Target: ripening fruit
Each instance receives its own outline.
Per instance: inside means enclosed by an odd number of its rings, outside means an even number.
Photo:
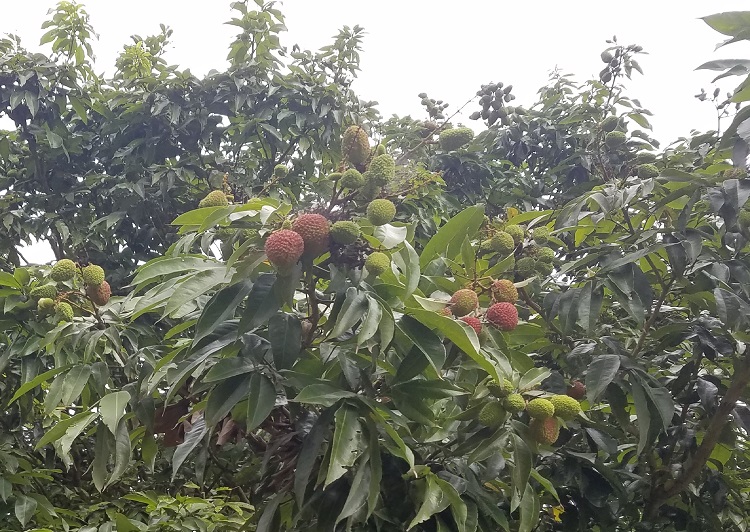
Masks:
[[[617,127],[619,122],[619,118],[615,116],[610,116],[606,118],[601,122],[601,127],[603,131],[608,132],[614,131]]]
[[[395,162],[392,157],[386,154],[375,156],[370,164],[367,171],[369,180],[376,185],[381,186],[387,185],[395,176]]]
[[[526,406],[526,410],[530,417],[536,419],[546,419],[552,417],[555,413],[555,408],[552,402],[543,398],[535,398],[528,402]]]
[[[523,240],[525,236],[525,230],[521,225],[512,224],[505,226],[504,231],[512,236],[515,245],[520,244]]]
[[[359,238],[360,232],[360,227],[356,222],[350,221],[337,221],[330,227],[330,235],[332,240],[336,243],[342,245],[348,245],[354,243]]]
[[[105,279],[105,273],[102,267],[94,264],[90,264],[82,269],[82,275],[85,285],[99,285],[103,283]]]
[[[582,411],[578,401],[567,395],[555,395],[550,398],[550,402],[553,403],[555,415],[566,421],[569,421],[573,419]]]
[[[378,144],[375,150],[375,155],[378,156],[382,155],[386,153],[386,149],[385,145],[381,144]]]
[[[547,263],[552,264],[555,256],[554,252],[551,248],[545,247],[541,247],[536,249],[534,256],[538,261]]]
[[[583,399],[586,393],[586,387],[583,382],[578,380],[574,380],[568,388],[566,394],[574,399],[579,400]]]
[[[44,284],[36,287],[30,291],[30,296],[34,298],[55,298],[57,294],[57,289],[54,285],[50,284]]]
[[[50,277],[56,281],[67,281],[73,278],[76,273],[76,265],[71,259],[61,259],[51,268]]]
[[[610,148],[616,148],[622,146],[627,140],[625,133],[618,131],[610,131],[605,137],[605,144]]]
[[[516,262],[515,269],[516,273],[525,279],[534,275],[535,275],[535,268],[536,262],[533,258],[529,257],[523,257]]]
[[[489,393],[494,396],[500,398],[504,398],[510,396],[513,392],[515,388],[511,381],[503,379],[501,383],[494,382],[490,382],[487,386]]]
[[[459,319],[474,329],[477,335],[481,334],[482,328],[482,322],[478,318],[471,316],[464,316]]]
[[[554,268],[553,264],[547,262],[541,261],[535,261],[535,270],[539,275],[541,277],[548,277],[553,272]]]
[[[46,297],[42,297],[44,298],[40,298],[37,304],[37,310],[40,312],[46,312],[52,310],[55,306],[54,299]]]
[[[550,234],[550,229],[545,226],[541,226],[533,229],[533,238],[536,244],[542,245],[546,244],[549,240]]]
[[[653,164],[648,163],[646,164],[642,164],[637,167],[637,176],[642,179],[649,179],[657,177],[660,173],[658,168]]]
[[[396,207],[390,200],[384,199],[375,199],[369,203],[366,211],[368,220],[375,226],[380,226],[391,222],[395,216],[396,212]]]
[[[449,302],[449,305],[453,314],[458,317],[464,316],[476,310],[478,303],[478,296],[473,290],[467,289],[460,289],[453,294]]]
[[[490,248],[494,251],[499,253],[502,255],[506,255],[512,252],[515,247],[515,243],[513,237],[505,231],[499,231],[492,236],[490,240]]]
[[[374,252],[368,256],[365,262],[365,266],[368,272],[376,276],[379,276],[390,268],[391,261],[389,256],[381,252]]]
[[[300,235],[304,242],[304,254],[309,257],[317,257],[328,249],[330,226],[328,219],[322,215],[313,213],[314,214],[302,214],[295,219],[292,225],[292,230]]]
[[[513,304],[518,301],[518,291],[513,282],[506,279],[500,279],[493,282],[491,286],[491,289],[493,297],[496,302],[504,302]]]
[[[274,167],[273,172],[274,177],[282,178],[286,177],[288,174],[288,168],[283,164],[278,164]]]
[[[213,190],[206,195],[199,203],[199,208],[212,207],[217,207],[228,206],[229,202],[224,192],[220,190]]]
[[[506,413],[502,405],[499,401],[491,401],[484,405],[484,406],[480,411],[478,415],[478,420],[482,425],[493,428],[498,427],[502,424],[505,419]]]
[[[340,177],[339,183],[343,188],[347,188],[355,190],[361,188],[365,183],[365,178],[359,171],[354,168],[350,168],[343,173]]]
[[[359,126],[353,125],[344,132],[342,142],[342,154],[345,160],[355,165],[361,165],[366,162],[370,154],[370,149],[368,136],[364,129]]]
[[[439,136],[439,142],[442,149],[446,151],[451,151],[459,149],[470,143],[474,136],[474,131],[467,127],[460,127],[442,131]]]
[[[546,445],[551,445],[556,442],[559,436],[560,428],[556,419],[552,417],[545,419],[533,419],[529,425],[532,436],[538,443]]]
[[[91,285],[87,286],[86,291],[87,296],[93,301],[96,305],[101,306],[105,305],[109,300],[111,296],[111,289],[109,284],[107,281],[103,281],[100,285]]]
[[[503,402],[503,405],[506,410],[511,413],[516,413],[520,412],[524,410],[526,406],[525,400],[521,394],[517,393],[513,393],[506,397]]]
[[[69,303],[65,302],[59,302],[53,307],[56,313],[59,317],[61,321],[72,321],[74,316],[74,312],[72,307]]]
[[[287,271],[299,261],[304,251],[304,240],[297,232],[287,229],[282,229],[271,234],[267,239],[265,243],[265,252],[270,262],[280,271]]]
[[[485,315],[486,320],[492,325],[503,331],[510,331],[516,328],[518,323],[518,312],[516,308],[513,304],[505,302],[496,303],[489,307]]]

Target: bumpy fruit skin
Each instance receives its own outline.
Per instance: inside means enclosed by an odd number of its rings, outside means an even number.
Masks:
[[[535,271],[542,277],[547,277],[554,271],[554,266],[550,263],[542,261],[536,261],[535,266]]]
[[[616,148],[622,146],[627,140],[625,133],[618,131],[610,131],[605,137],[605,144],[610,148]]]
[[[439,315],[447,317],[453,317],[453,315],[449,306],[447,306],[443,308],[438,312]]]
[[[378,144],[376,147],[375,151],[375,155],[378,156],[385,154],[386,154],[386,149],[385,145],[381,144]]]
[[[482,425],[493,428],[499,427],[503,422],[507,413],[499,401],[491,401],[484,405],[484,407],[479,411],[478,420]]]
[[[638,165],[656,162],[656,157],[654,154],[647,152],[641,152],[636,155],[634,162],[637,166]]]
[[[71,305],[65,302],[58,302],[54,308],[56,313],[59,317],[61,321],[72,321],[74,314],[73,307],[72,309]]]
[[[521,225],[512,224],[505,226],[504,231],[509,234],[510,234],[514,241],[516,245],[520,244],[523,240],[525,236],[525,230]]]
[[[389,183],[395,176],[395,162],[392,157],[386,154],[375,156],[368,167],[368,175],[370,180],[375,184],[379,186],[383,186]]]
[[[40,298],[37,304],[37,310],[40,312],[46,312],[52,310],[55,306],[54,299],[45,297]]]
[[[379,276],[386,271],[387,271],[391,263],[390,257],[384,253],[380,252],[374,252],[368,256],[365,262],[365,267],[367,268],[368,272],[376,276]]]
[[[274,176],[279,178],[283,178],[287,176],[288,174],[288,168],[283,164],[278,164],[274,167],[273,174]]]
[[[614,116],[610,116],[606,118],[601,122],[601,127],[603,131],[608,132],[612,132],[617,128],[619,121],[618,117]]]
[[[491,290],[493,298],[496,302],[504,302],[513,304],[518,301],[518,291],[513,282],[506,279],[500,279],[493,282],[491,286]]]
[[[637,174],[639,178],[644,179],[649,179],[657,177],[660,173],[658,168],[653,164],[648,163],[646,164],[642,164],[637,167]]]
[[[56,281],[68,281],[74,277],[76,273],[76,265],[71,259],[61,259],[55,264],[51,270],[50,275],[51,278]]]
[[[553,249],[546,247],[541,247],[536,250],[534,257],[539,261],[551,264],[554,260],[555,255]]]
[[[492,325],[503,331],[510,331],[516,328],[518,323],[518,312],[516,308],[513,304],[505,302],[496,303],[489,307],[485,315],[486,320]]]
[[[550,398],[550,402],[553,403],[555,415],[566,421],[569,421],[573,419],[582,411],[578,401],[567,395],[555,395]]]
[[[503,379],[501,383],[494,382],[488,383],[487,388],[490,394],[496,397],[500,398],[504,398],[510,396],[513,392],[515,388],[511,381]]]
[[[460,289],[454,293],[449,302],[453,314],[458,317],[464,316],[474,311],[478,305],[478,296],[473,290],[467,289]]]
[[[490,241],[490,248],[494,251],[504,255],[511,253],[515,247],[515,241],[511,235],[504,231],[499,231],[493,235]]]
[[[546,445],[551,445],[555,443],[559,436],[560,428],[555,418],[549,418],[545,419],[533,419],[529,425],[532,436],[538,443]]]
[[[459,319],[474,329],[477,335],[481,334],[482,328],[482,322],[478,318],[471,316],[464,316]]]
[[[515,270],[523,279],[533,276],[535,273],[535,268],[536,262],[533,258],[529,257],[523,257],[517,261],[515,266]]]
[[[384,199],[375,199],[368,204],[367,211],[367,219],[375,226],[380,226],[391,222],[395,216],[396,212],[396,207],[390,200]]]
[[[92,264],[87,266],[82,269],[82,276],[85,284],[90,285],[99,285],[103,283],[105,279],[105,273],[102,267]]]
[[[299,261],[304,251],[304,240],[297,232],[287,229],[282,229],[273,233],[267,238],[264,249],[269,260],[279,271],[287,271]]]
[[[298,233],[302,238],[304,242],[304,254],[309,257],[317,257],[328,249],[330,226],[328,219],[319,214],[302,214],[295,219],[292,225],[292,230]]]
[[[228,206],[229,202],[224,192],[220,190],[213,190],[206,195],[199,203],[199,208]]]
[[[38,286],[30,291],[30,296],[34,298],[55,298],[57,294],[57,289],[54,285],[50,284],[46,284],[44,285]]]
[[[551,401],[543,398],[535,398],[528,402],[526,409],[530,417],[536,419],[546,419],[555,415],[555,407]]]
[[[342,142],[342,154],[345,160],[355,165],[361,165],[366,162],[370,154],[370,149],[368,136],[364,129],[359,126],[353,125],[344,132]]]
[[[350,221],[338,221],[333,224],[330,229],[330,235],[332,240],[336,243],[342,245],[348,245],[353,243],[360,237],[360,227],[356,222]]]
[[[86,289],[86,293],[88,296],[96,305],[101,306],[105,305],[109,300],[111,296],[111,289],[109,284],[107,281],[103,281],[100,285],[89,285]]]
[[[583,399],[586,393],[586,387],[583,382],[576,380],[570,384],[567,390],[566,394],[574,399],[579,400]]]
[[[540,227],[534,228],[533,233],[533,238],[535,242],[540,245],[544,245],[549,241],[550,233],[550,229],[544,225]]]
[[[509,412],[513,413],[517,413],[523,411],[526,406],[525,400],[522,395],[517,393],[513,393],[506,397],[503,403],[504,408]]]
[[[439,142],[442,149],[446,151],[451,151],[459,149],[470,143],[474,136],[474,131],[467,127],[460,127],[442,131],[439,136]]]
[[[365,178],[357,169],[351,168],[342,173],[340,177],[339,183],[342,187],[351,189],[355,190],[361,188],[365,183]]]

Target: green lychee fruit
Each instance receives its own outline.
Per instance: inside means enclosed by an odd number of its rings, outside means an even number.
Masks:
[[[607,133],[605,137],[605,143],[608,147],[613,149],[621,146],[625,144],[627,140],[625,133],[618,131],[612,131]]]
[[[503,255],[507,255],[513,251],[515,247],[515,243],[513,237],[505,231],[499,231],[492,236],[490,240],[490,248],[494,251]]]
[[[490,401],[483,406],[478,415],[478,420],[482,425],[493,428],[499,427],[505,419],[506,413],[502,405],[499,401]]]
[[[518,301],[518,291],[513,282],[506,279],[494,280],[491,286],[492,298],[497,302],[505,302],[513,304]]]
[[[278,164],[274,167],[273,171],[273,175],[278,178],[283,178],[287,176],[288,174],[288,168],[283,164]]]
[[[603,131],[608,132],[614,131],[617,127],[619,122],[619,118],[615,116],[608,116],[600,124]]]
[[[213,190],[206,195],[199,203],[199,208],[228,206],[229,202],[226,195],[223,191],[219,190]]]
[[[375,156],[370,164],[367,171],[369,179],[375,184],[379,186],[385,186],[395,177],[395,162],[392,157],[386,154]]]
[[[535,262],[535,270],[539,275],[540,277],[544,278],[549,276],[554,271],[554,267],[552,263],[547,262],[539,260]]]
[[[367,211],[367,219],[375,226],[380,226],[391,222],[395,216],[396,212],[396,207],[390,200],[384,199],[375,199],[368,204]]]
[[[37,310],[40,312],[47,312],[55,308],[55,304],[54,299],[46,297],[42,297],[44,298],[40,298],[37,304]]]
[[[353,125],[344,132],[342,142],[342,154],[345,160],[355,165],[361,165],[366,162],[370,154],[370,149],[368,135],[362,127]]]
[[[304,242],[304,255],[310,257],[317,257],[326,251],[329,246],[330,223],[326,217],[320,214],[314,213],[309,214],[302,214],[295,219],[292,225],[292,230],[298,233],[302,238]]]
[[[506,410],[511,413],[517,413],[522,411],[526,408],[526,403],[524,398],[521,394],[517,393],[513,393],[506,397],[503,402],[503,405]]]
[[[656,161],[656,156],[649,152],[640,152],[635,156],[634,162],[636,165],[640,165],[644,164],[653,163]]]
[[[507,397],[512,394],[515,388],[512,382],[504,378],[501,383],[494,382],[494,381],[487,384],[487,388],[490,394],[498,398],[503,398]]]
[[[385,272],[390,268],[391,260],[389,256],[381,252],[372,252],[367,258],[365,262],[365,266],[368,272],[376,277],[379,276]]]
[[[660,172],[658,168],[653,164],[648,163],[646,164],[642,164],[637,167],[637,176],[642,179],[651,179],[659,176]]]
[[[76,265],[71,259],[61,259],[51,268],[50,277],[56,281],[67,281],[73,278],[76,273]]]
[[[529,257],[523,257],[516,262],[515,269],[516,273],[520,276],[525,279],[534,275],[535,275],[535,268],[536,262],[533,258]]]
[[[338,221],[331,226],[330,233],[331,239],[336,243],[342,245],[348,245],[353,243],[360,237],[360,227],[356,222],[350,221]]]
[[[56,314],[60,319],[60,321],[64,321],[68,322],[72,320],[74,316],[74,312],[72,307],[69,303],[65,302],[58,302],[54,307]]]
[[[378,144],[375,150],[375,155],[378,156],[385,154],[386,154],[386,146],[382,144]]]
[[[523,240],[525,236],[525,230],[522,226],[514,224],[509,225],[505,226],[504,231],[512,236],[515,245],[520,244]]]
[[[365,178],[359,171],[354,168],[350,168],[343,173],[340,178],[339,183],[343,188],[348,188],[354,190],[361,188],[365,183]]]
[[[549,241],[550,233],[551,233],[549,228],[545,226],[542,226],[534,228],[533,233],[533,238],[535,242],[540,245],[544,245]]]
[[[459,127],[442,131],[439,136],[439,142],[442,149],[446,151],[453,151],[461,148],[470,143],[474,136],[474,131],[467,127]]]
[[[555,408],[552,402],[547,399],[541,398],[535,398],[528,402],[526,406],[526,410],[530,417],[536,419],[545,419],[551,417],[555,414]]]
[[[554,407],[554,412],[556,416],[566,421],[569,421],[575,418],[582,411],[578,401],[568,395],[554,395],[549,400]]]
[[[551,445],[556,442],[559,436],[560,428],[557,421],[554,417],[543,419],[533,419],[529,425],[530,431],[534,439],[539,443],[545,445]]]
[[[473,290],[467,289],[460,289],[453,294],[449,302],[449,305],[453,314],[458,317],[464,316],[476,310],[478,303],[478,296]]]
[[[548,247],[541,247],[536,249],[534,256],[537,260],[543,262],[551,264],[553,263],[555,255],[554,250]]]
[[[50,284],[45,284],[36,287],[30,291],[30,296],[35,299],[44,298],[50,298],[54,299],[57,294],[57,289],[54,285]]]
[[[105,273],[102,267],[94,264],[90,264],[82,269],[82,275],[85,285],[100,285],[105,279]]]

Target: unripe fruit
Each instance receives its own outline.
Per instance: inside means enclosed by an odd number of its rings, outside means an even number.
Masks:
[[[491,401],[484,405],[484,407],[479,411],[478,420],[482,425],[493,428],[499,427],[505,419],[506,413],[502,405],[499,401]]]
[[[467,289],[460,289],[454,293],[449,302],[450,307],[453,314],[458,317],[464,316],[474,311],[478,305],[478,296],[473,290]]]
[[[51,278],[56,281],[68,281],[74,277],[76,273],[76,265],[71,259],[61,259],[55,264],[51,270],[50,275]]]
[[[375,155],[378,156],[385,154],[386,154],[386,149],[385,145],[381,144],[378,144],[375,150]]]
[[[567,395],[574,399],[579,400],[583,399],[586,393],[586,387],[583,382],[575,379],[567,389]]]
[[[220,190],[213,190],[206,195],[199,203],[199,208],[228,206],[229,202],[224,192]]]
[[[357,169],[351,168],[342,173],[340,177],[339,183],[342,187],[352,189],[358,189],[362,187],[365,183],[365,178]]]
[[[615,116],[609,116],[601,122],[601,127],[603,131],[608,132],[614,131],[617,127],[619,122],[619,118]]]
[[[641,152],[636,155],[634,162],[637,165],[645,164],[650,163],[654,163],[656,160],[656,156],[649,152]]]
[[[526,410],[531,418],[540,419],[544,419],[552,417],[555,413],[555,408],[552,402],[543,398],[534,398],[526,406]]]
[[[342,154],[345,160],[355,165],[360,165],[365,163],[370,154],[369,140],[366,132],[360,126],[352,125],[344,132],[342,142]]]
[[[269,260],[275,267],[281,271],[287,271],[299,261],[304,251],[304,240],[297,232],[287,229],[282,229],[271,234],[267,239],[265,245],[265,252]]]
[[[579,402],[568,395],[555,395],[550,398],[550,401],[554,407],[555,415],[566,421],[569,421],[573,419],[581,412],[581,408]]]
[[[54,307],[55,312],[60,319],[60,321],[72,321],[74,314],[73,307],[72,309],[71,305],[65,302],[58,302]]]
[[[524,410],[526,406],[526,402],[522,395],[517,393],[513,393],[504,399],[503,405],[506,410],[511,413],[516,413],[520,412]]]
[[[550,229],[545,226],[541,226],[533,229],[533,238],[535,242],[540,245],[544,245],[549,241],[550,233]]]
[[[539,443],[545,445],[551,445],[556,442],[559,437],[560,428],[555,418],[551,417],[543,420],[539,419],[532,420],[529,426],[533,438]]]
[[[384,199],[376,199],[369,203],[367,210],[367,219],[375,226],[380,226],[391,222],[395,216],[396,212],[396,207],[390,200]]]
[[[648,163],[646,164],[642,164],[637,167],[637,174],[639,178],[644,179],[649,179],[657,177],[660,173],[658,168],[653,164]]]
[[[627,140],[625,133],[618,131],[613,131],[608,133],[605,137],[605,144],[610,148],[617,148],[625,144]]]
[[[302,214],[295,219],[292,225],[292,230],[300,235],[304,242],[304,254],[309,257],[317,257],[328,249],[329,243],[329,234],[330,228],[329,221],[323,215],[317,214]]]
[[[354,243],[359,238],[360,232],[360,227],[356,222],[350,221],[338,221],[331,226],[330,233],[331,239],[336,243],[342,245],[348,245]]]
[[[541,247],[536,250],[534,257],[539,261],[551,264],[553,263],[555,254],[551,248],[545,247]]]
[[[478,318],[471,316],[464,316],[459,319],[474,329],[477,335],[481,334],[482,328],[482,322]]]
[[[30,291],[30,296],[34,298],[55,298],[57,294],[57,289],[54,285],[50,284],[44,284],[36,287]]]
[[[52,310],[55,306],[54,300],[55,299],[44,297],[38,300],[37,309],[40,312],[46,312]]]
[[[494,396],[500,398],[504,398],[510,396],[513,392],[515,388],[513,384],[508,379],[503,379],[501,383],[494,382],[490,382],[487,386],[489,393]]]
[[[491,290],[493,298],[496,302],[504,302],[513,304],[518,301],[518,291],[513,282],[506,279],[500,279],[493,282],[491,286]]]
[[[486,320],[492,325],[503,331],[510,331],[516,328],[518,323],[518,312],[516,308],[513,304],[505,302],[493,304],[487,311],[485,315]]]
[[[517,261],[515,266],[515,270],[521,277],[525,279],[534,275],[535,273],[535,266],[536,262],[533,258],[529,257],[523,257]]]
[[[365,262],[365,266],[370,274],[377,276],[379,276],[390,268],[391,261],[389,256],[381,252],[374,252],[368,256]]]
[[[105,273],[102,267],[94,264],[90,264],[82,269],[82,276],[85,284],[90,285],[100,285],[105,279]]]
[[[515,245],[519,244],[523,241],[525,234],[525,230],[521,225],[512,224],[505,226],[504,231],[510,235],[513,239]]]
[[[287,176],[288,174],[288,168],[283,164],[278,164],[274,167],[273,174],[274,176],[278,178],[283,178]]]
[[[541,277],[547,277],[554,271],[554,267],[551,263],[542,261],[536,261],[535,266],[535,270],[539,275]]]
[[[470,128],[464,127],[443,130],[439,136],[439,142],[442,149],[446,151],[451,151],[459,149],[470,143],[474,136],[474,132]]]
[[[370,164],[367,171],[369,178],[375,185],[382,186],[386,185],[395,177],[395,163],[392,157],[386,154],[375,156]]]
[[[490,241],[490,248],[494,251],[504,255],[511,253],[515,247],[515,243],[513,237],[505,231],[499,231],[493,235]]]
[[[103,281],[100,285],[89,285],[86,289],[86,293],[88,296],[96,305],[101,306],[105,305],[109,300],[111,296],[111,289],[109,284],[107,281]]]

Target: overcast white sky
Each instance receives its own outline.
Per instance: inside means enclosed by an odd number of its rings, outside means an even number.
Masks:
[[[639,59],[646,75],[634,77],[630,94],[653,112],[654,136],[664,142],[689,134],[691,128],[706,130],[716,127],[714,107],[693,98],[702,87],[709,91],[714,72],[693,70],[708,60],[730,57],[750,58],[750,46],[743,42],[713,51],[723,37],[708,27],[699,17],[718,12],[750,9],[748,1],[640,0],[608,5],[595,0],[504,2],[496,0],[465,0],[458,2],[419,0],[379,0],[372,2],[349,0],[286,0],[278,3],[285,15],[288,32],[281,37],[284,45],[315,49],[328,43],[342,25],[359,25],[367,29],[360,76],[354,88],[363,98],[377,100],[382,114],[421,115],[418,93],[424,91],[434,98],[450,102],[453,111],[473,95],[482,83],[497,81],[514,84],[517,104],[529,105],[535,101],[537,89],[544,84],[551,69],[557,67],[581,80],[594,76],[602,67],[599,54],[613,34],[622,44],[638,43],[650,54]],[[115,57],[132,34],[144,36],[157,33],[159,22],[174,28],[173,42],[167,56],[168,62],[190,68],[197,75],[225,67],[227,47],[236,28],[222,24],[231,17],[228,0],[88,0],[85,4],[100,39],[95,45],[98,70],[111,72]],[[0,32],[19,34],[29,49],[38,50],[42,22],[55,0],[25,0],[4,11]]]

